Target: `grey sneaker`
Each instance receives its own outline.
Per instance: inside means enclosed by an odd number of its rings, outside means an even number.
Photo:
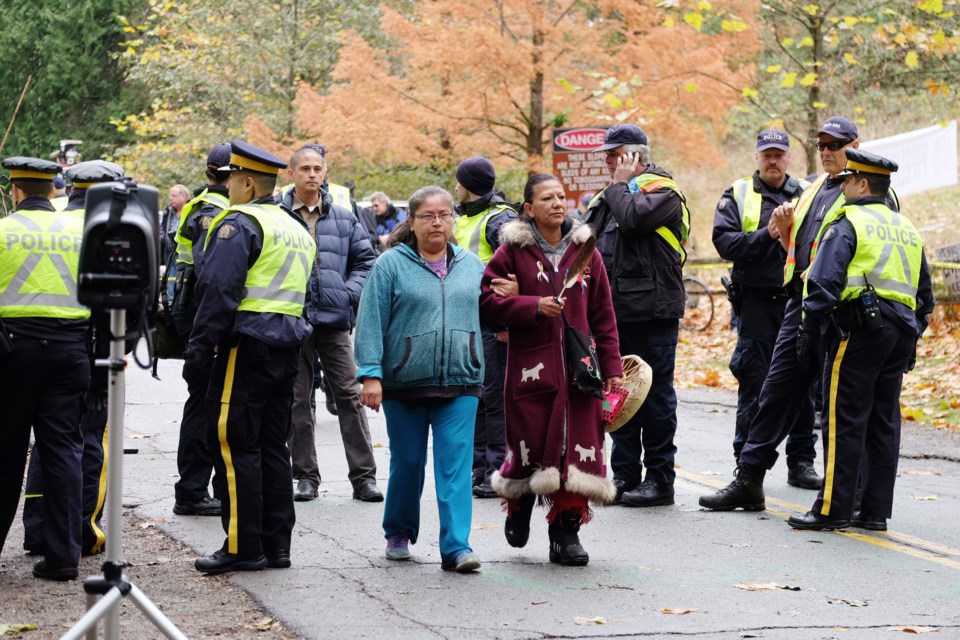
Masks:
[[[453,571],[460,573],[467,573],[472,572],[480,568],[481,564],[477,555],[471,551],[464,551],[457,556],[454,560],[443,560],[440,567],[444,570]]]
[[[395,534],[387,538],[387,544],[385,556],[390,560],[408,560],[411,556],[408,547],[408,538],[406,534]]]

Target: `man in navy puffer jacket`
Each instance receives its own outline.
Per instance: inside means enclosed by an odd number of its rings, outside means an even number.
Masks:
[[[384,499],[376,486],[376,466],[366,418],[359,401],[359,385],[356,380],[357,369],[353,354],[350,333],[354,326],[362,287],[376,257],[366,232],[353,213],[335,204],[322,188],[327,167],[325,159],[312,147],[303,147],[294,153],[289,163],[288,174],[295,187],[285,194],[281,206],[301,216],[317,243],[317,253],[309,280],[305,315],[314,330],[302,347],[299,372],[294,392],[290,444],[294,479],[298,481],[293,499],[300,501],[312,500],[318,496],[320,477],[314,440],[315,410],[312,402],[314,371],[314,355],[318,357],[335,400],[354,498],[367,502],[378,502]]]

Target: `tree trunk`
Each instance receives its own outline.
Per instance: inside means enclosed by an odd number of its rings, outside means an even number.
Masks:
[[[532,41],[533,46],[532,63],[536,73],[530,83],[529,121],[526,139],[527,164],[528,176],[543,170],[544,90],[544,76],[542,67],[544,36],[543,31],[535,24]]]
[[[816,147],[817,137],[822,115],[822,109],[816,106],[820,101],[820,90],[819,81],[813,83],[809,89],[808,98],[807,123],[807,138],[804,142],[804,146],[807,163],[807,175],[812,175],[818,173],[818,151]],[[814,44],[812,53],[815,66],[813,67],[819,72],[823,58],[822,28],[823,22],[821,17],[812,17],[809,27],[809,32]]]

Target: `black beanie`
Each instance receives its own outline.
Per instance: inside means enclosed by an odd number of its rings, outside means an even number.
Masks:
[[[482,196],[493,190],[496,179],[496,175],[493,164],[487,159],[481,156],[473,156],[461,162],[456,171],[457,181],[471,193]]]

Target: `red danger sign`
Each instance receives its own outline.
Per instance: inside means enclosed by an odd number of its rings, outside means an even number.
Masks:
[[[559,130],[555,132],[554,141],[554,151],[589,151],[603,144],[606,128],[580,128],[578,129]]]

